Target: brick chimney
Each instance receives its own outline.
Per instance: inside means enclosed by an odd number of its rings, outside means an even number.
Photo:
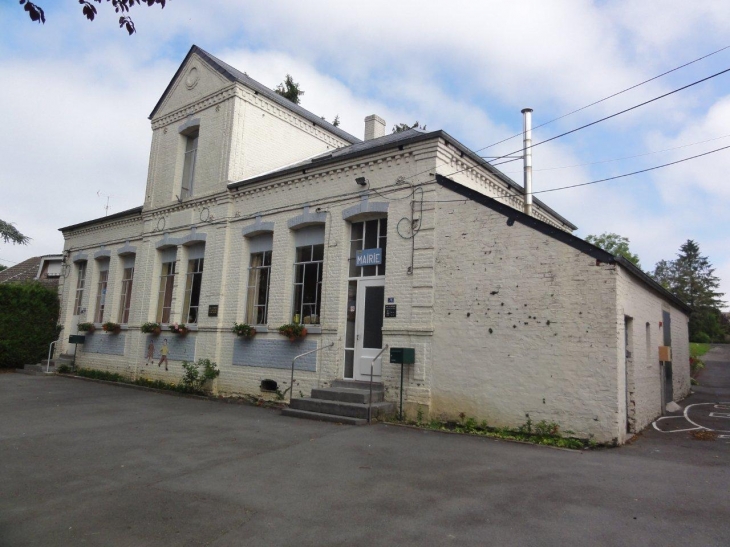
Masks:
[[[385,128],[386,124],[385,120],[374,114],[366,117],[365,120],[365,127],[364,140],[369,140],[381,137],[385,135]]]

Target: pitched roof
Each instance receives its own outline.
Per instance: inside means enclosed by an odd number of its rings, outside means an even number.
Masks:
[[[500,171],[443,130],[438,130],[429,132],[419,129],[411,129],[399,133],[395,133],[326,152],[303,161],[247,179],[229,184],[228,188],[233,189],[250,184],[281,176],[295,173],[307,168],[312,168],[375,153],[395,147],[402,146],[436,138],[441,138],[519,193],[524,195],[524,190],[522,186]],[[535,204],[568,227],[573,230],[578,229],[575,225],[537,198],[532,198]]]
[[[232,82],[238,82],[266,97],[280,106],[293,112],[344,140],[351,143],[359,143],[359,139],[326,121],[311,112],[281,96],[271,89],[258,82],[239,70],[231,66],[195,45],[193,45],[173,77],[149,116],[149,120],[156,114],[166,96],[192,54],[196,54],[204,60],[215,70]]]
[[[36,256],[28,259],[20,263],[6,269],[0,272],[0,284],[4,283],[25,282],[36,280],[42,284],[49,287],[54,288],[58,286],[58,278],[36,279],[41,262],[44,256]]]
[[[574,235],[554,227],[549,224],[476,191],[468,188],[444,176],[437,175],[436,179],[438,184],[454,192],[493,210],[512,220],[520,223],[564,243],[581,252],[601,262],[621,265],[632,275],[651,289],[689,315],[691,311],[689,306],[624,257],[614,255]]]
[[[76,224],[60,228],[59,229],[60,232],[68,231],[95,224],[98,224],[106,221],[118,219],[124,217],[137,215],[140,216],[143,209],[142,205],[134,208],[126,210],[116,213]]]

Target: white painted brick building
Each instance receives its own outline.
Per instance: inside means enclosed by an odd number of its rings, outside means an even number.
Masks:
[[[291,360],[297,353],[334,344],[297,362],[295,397],[340,379],[366,380],[372,358],[383,346],[415,348],[415,365],[406,365],[403,389],[406,412],[453,418],[462,413],[499,426],[519,426],[527,418],[554,421],[578,436],[619,443],[661,414],[663,401],[685,397],[689,390],[689,357],[686,307],[632,265],[573,236],[574,225],[536,199],[531,217],[522,213],[524,194],[522,188],[443,131],[415,130],[384,136],[384,120],[368,116],[365,142],[343,132],[194,46],[150,115],[153,133],[147,187],[143,207],[63,228],[66,271],[60,286],[65,333],[75,333],[79,322],[119,322],[121,334],[93,333],[79,349],[77,361],[81,366],[170,381],[179,380],[182,360],[210,358],[222,369],[216,388],[222,394],[261,394],[261,381],[269,378],[288,390]],[[375,363],[375,379],[383,382],[387,400],[399,399],[401,366],[389,362],[388,353]],[[277,333],[278,326],[295,321],[303,324],[310,334],[294,343]],[[356,267],[356,250],[381,249],[380,265]],[[230,329],[235,322],[256,325],[257,333],[253,339],[238,338]],[[169,347],[170,370],[156,366],[159,349],[165,338]],[[658,359],[658,346],[672,345],[674,362],[663,366]],[[157,337],[140,331],[143,322],[161,322],[164,332]],[[183,338],[168,331],[167,324],[186,323],[191,332]],[[155,365],[145,364],[149,343],[154,344]]]

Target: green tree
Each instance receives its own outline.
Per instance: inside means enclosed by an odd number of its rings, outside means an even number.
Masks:
[[[724,294],[718,291],[720,281],[718,277],[714,275],[715,270],[706,256],[702,256],[699,245],[692,240],[688,240],[680,248],[677,258],[672,261],[661,260],[656,264],[652,277],[673,294],[688,304],[691,310],[689,324],[690,340],[694,340],[699,334],[704,332],[714,340],[722,340],[724,336],[724,331],[720,309],[725,303],[721,300]]]
[[[426,125],[421,126],[417,120],[413,125],[409,125],[405,123],[401,123],[394,125],[392,130],[392,134],[398,133],[412,129],[417,129],[426,130]]]
[[[30,240],[30,238],[24,235],[17,230],[12,223],[6,222],[0,219],[0,238],[6,243],[11,242],[15,244],[27,244]]]
[[[126,29],[130,35],[136,32],[134,23],[129,15],[130,9],[136,5],[146,5],[150,7],[158,4],[161,8],[165,7],[167,0],[92,0],[77,0],[81,6],[82,14],[90,21],[94,20],[98,12],[94,3],[100,4],[109,3],[114,8],[115,12],[121,14],[119,18],[119,27]],[[33,21],[45,24],[45,12],[41,6],[27,0],[19,0],[19,3],[28,14],[29,18]]]
[[[293,77],[288,73],[283,83],[279,84],[275,90],[276,93],[296,104],[300,104],[300,97],[306,92],[300,88],[300,84],[293,81]]]
[[[589,235],[584,239],[588,242],[616,256],[621,256],[630,261],[638,267],[641,268],[638,255],[631,253],[629,246],[630,240],[627,238],[614,233],[603,233],[599,236]]]
[[[7,269],[8,267],[8,266],[1,264],[0,265],[0,272],[1,272]]]

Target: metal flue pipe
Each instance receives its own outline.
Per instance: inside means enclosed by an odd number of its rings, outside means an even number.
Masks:
[[[523,115],[523,155],[524,187],[525,194],[524,203],[524,212],[528,215],[532,216],[532,152],[532,114],[533,110],[530,108],[526,108],[521,111]]]

